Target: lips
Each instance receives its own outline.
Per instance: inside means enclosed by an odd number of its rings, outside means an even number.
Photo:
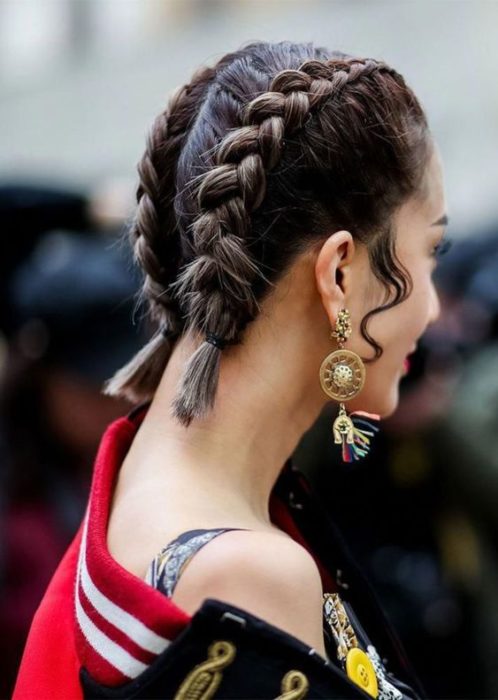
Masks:
[[[404,372],[404,374],[407,374],[410,370],[412,363],[412,356],[415,352],[417,348],[415,344],[411,350],[409,354],[410,355],[407,355],[403,362]]]

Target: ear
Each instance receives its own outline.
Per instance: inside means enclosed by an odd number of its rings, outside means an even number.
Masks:
[[[318,291],[322,299],[323,305],[329,317],[330,325],[334,326],[340,309],[348,306],[348,299],[351,295],[352,287],[351,265],[355,252],[355,246],[351,232],[344,230],[340,230],[329,236],[320,249],[315,264],[315,273]]]

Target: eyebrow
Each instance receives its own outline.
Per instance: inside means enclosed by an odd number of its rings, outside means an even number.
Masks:
[[[432,226],[447,225],[449,222],[448,216],[445,214],[432,224],[430,225]]]

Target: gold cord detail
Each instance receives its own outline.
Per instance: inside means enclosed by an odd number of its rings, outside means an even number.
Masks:
[[[213,696],[221,682],[223,675],[221,671],[234,660],[236,653],[236,647],[232,642],[225,640],[219,640],[212,643],[208,649],[208,659],[194,667],[186,677],[178,689],[173,700],[210,700]]]
[[[290,670],[283,676],[281,683],[281,688],[282,694],[278,696],[275,700],[301,700],[305,697],[309,687],[309,682],[305,674],[298,670]]]

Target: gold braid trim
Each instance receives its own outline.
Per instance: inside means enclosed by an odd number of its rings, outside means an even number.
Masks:
[[[290,670],[283,676],[281,683],[281,688],[282,694],[278,696],[275,700],[302,700],[306,695],[309,686],[309,682],[305,674],[298,670]]]
[[[333,634],[337,647],[337,656],[340,661],[344,661],[348,653],[349,649],[359,646],[357,638],[339,594],[327,592],[323,594],[325,616]]]
[[[174,700],[210,700],[213,696],[221,682],[223,674],[220,672],[234,660],[236,653],[236,647],[232,642],[225,640],[219,640],[212,643],[208,649],[208,659],[194,667],[185,678],[174,696]]]

